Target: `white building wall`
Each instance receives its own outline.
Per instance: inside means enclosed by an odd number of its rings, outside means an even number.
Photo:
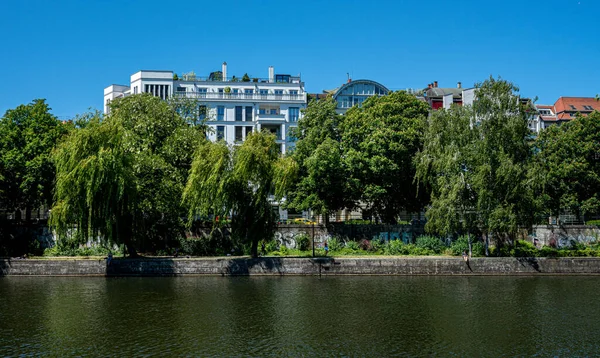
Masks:
[[[218,126],[224,126],[224,139],[230,144],[235,144],[236,126],[252,127],[253,131],[269,128],[278,129],[279,135],[277,141],[285,152],[293,143],[286,143],[287,133],[290,127],[297,125],[296,122],[290,122],[290,108],[298,108],[300,118],[302,109],[306,108],[306,92],[300,79],[292,77],[289,83],[283,83],[261,79],[254,82],[208,81],[195,76],[195,81],[173,80],[173,71],[143,71],[137,72],[130,77],[131,86],[127,88],[127,93],[118,93],[122,96],[150,91],[147,85],[157,85],[169,86],[168,96],[179,95],[194,98],[207,107],[207,124],[215,131],[207,135],[209,139],[214,141],[217,137],[216,131]],[[278,109],[278,115],[258,114],[261,106],[274,107]],[[242,121],[235,121],[235,106],[242,106]],[[217,109],[220,105],[224,107],[224,117],[222,121],[217,121]],[[252,121],[246,121],[246,107],[252,107]],[[110,87],[105,90],[105,99],[112,99],[112,94],[106,95]],[[243,133],[243,140],[247,136],[245,127]],[[228,86],[230,90],[228,94],[224,91]],[[274,71],[270,67],[269,72],[270,76]],[[246,90],[251,90],[252,94],[246,94]],[[233,77],[228,74],[229,78]]]

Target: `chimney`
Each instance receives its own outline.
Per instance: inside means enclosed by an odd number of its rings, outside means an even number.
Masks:
[[[225,62],[223,62],[222,67],[222,79],[223,81],[227,81],[227,63]]]
[[[462,88],[462,86],[461,82],[458,82],[457,84],[457,88],[460,88],[458,89]]]
[[[438,81],[434,81],[434,86],[432,87],[437,88],[438,86]]]
[[[269,66],[269,83],[273,83],[274,81],[274,68],[273,66]]]

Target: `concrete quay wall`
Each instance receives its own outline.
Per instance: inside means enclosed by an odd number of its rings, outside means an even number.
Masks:
[[[108,266],[106,260],[80,259],[18,259],[0,258],[0,276],[168,276],[201,275],[237,276],[252,275],[478,275],[557,275],[564,274],[577,275],[600,274],[600,258],[473,258],[467,263],[460,257],[376,257],[354,258],[284,258],[270,257],[254,259],[248,258],[155,258],[133,259],[114,259]]]

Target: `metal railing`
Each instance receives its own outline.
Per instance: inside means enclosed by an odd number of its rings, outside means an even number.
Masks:
[[[306,102],[306,94],[276,94],[268,93],[270,94],[251,93],[233,93],[201,92],[174,92],[173,96],[177,97],[201,99],[222,100],[235,100],[258,101],[285,101]]]
[[[247,81],[242,81],[242,77],[237,77],[235,76],[229,77],[225,80],[218,78],[203,77],[192,75],[184,75],[175,80],[181,82],[207,82],[246,83],[262,83],[285,84],[297,84],[301,83],[301,78],[297,76],[290,76],[288,80],[274,79],[271,81],[267,78],[251,78]]]

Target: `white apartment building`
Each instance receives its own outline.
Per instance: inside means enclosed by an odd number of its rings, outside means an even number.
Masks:
[[[109,113],[109,103],[116,98],[141,93],[150,93],[163,99],[175,96],[197,99],[201,109],[200,115],[213,130],[209,135],[210,140],[224,140],[230,144],[238,144],[244,141],[247,135],[254,131],[267,130],[273,133],[283,154],[295,144],[288,134],[290,128],[296,126],[307,101],[305,88],[300,76],[292,76],[285,74],[275,74],[273,66],[268,68],[268,78],[257,78],[228,76],[227,63],[223,63],[221,71],[212,72],[208,77],[200,77],[192,73],[184,74],[180,78],[171,71],[139,71],[131,76],[129,86],[121,85],[111,85],[104,89],[104,114]]]

